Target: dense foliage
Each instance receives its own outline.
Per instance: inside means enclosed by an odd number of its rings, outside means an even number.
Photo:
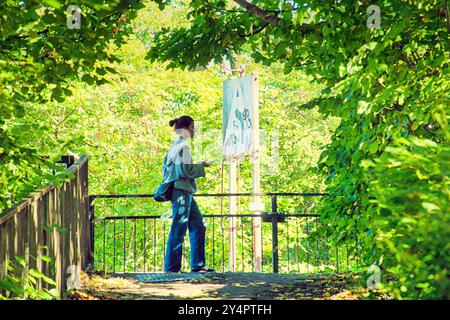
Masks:
[[[292,108],[318,107],[324,115],[339,116],[342,120],[325,152],[321,155],[320,166],[329,176],[327,190],[336,197],[323,203],[322,218],[330,227],[321,234],[333,238],[335,242],[344,242],[356,233],[360,243],[361,252],[367,264],[377,263],[394,276],[394,286],[398,297],[449,297],[448,257],[449,221],[448,138],[448,112],[450,85],[449,64],[450,30],[449,9],[446,0],[410,1],[403,0],[365,1],[290,1],[263,0],[251,2],[214,0],[209,1],[191,1],[188,15],[189,26],[164,29],[155,36],[156,46],[149,49],[148,58],[152,60],[168,60],[170,67],[194,67],[198,64],[204,65],[212,59],[219,61],[225,53],[247,52],[258,61],[268,64],[275,62],[283,62],[286,74],[296,69],[302,69],[324,85],[321,96],[312,102]],[[366,11],[370,4],[379,6],[381,13],[381,28],[370,28],[367,22],[372,13]]]
[[[0,209],[4,208],[27,193],[46,182],[58,180],[65,176],[49,174],[48,168],[61,172],[54,164],[66,150],[68,141],[61,140],[57,135],[50,134],[50,124],[38,114],[31,114],[27,108],[30,102],[42,105],[54,101],[63,102],[65,96],[72,94],[71,81],[79,80],[92,84],[103,84],[106,73],[115,72],[108,65],[119,60],[109,49],[110,43],[121,44],[125,35],[130,31],[125,22],[134,17],[137,8],[142,6],[139,1],[104,0],[90,1],[76,1],[81,14],[80,28],[69,29],[68,22],[72,17],[68,10],[72,1],[47,0],[43,1],[0,1],[0,169]]]

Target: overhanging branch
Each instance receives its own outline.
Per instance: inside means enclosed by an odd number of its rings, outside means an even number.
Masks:
[[[252,13],[256,15],[265,21],[269,23],[274,26],[278,24],[278,22],[282,19],[275,15],[274,15],[252,4],[245,0],[234,0],[234,2],[235,2],[249,12]]]

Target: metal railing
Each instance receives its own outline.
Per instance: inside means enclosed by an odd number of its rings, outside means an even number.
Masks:
[[[196,194],[194,198],[209,197],[219,198],[260,196],[271,198],[271,211],[254,214],[202,214],[207,227],[205,251],[208,265],[219,271],[254,272],[255,268],[253,257],[253,219],[262,218],[262,235],[261,239],[262,257],[262,272],[285,273],[334,273],[355,271],[359,268],[357,240],[353,245],[334,246],[326,238],[310,237],[318,228],[321,223],[317,214],[311,213],[294,213],[280,212],[278,208],[278,197],[322,197],[328,194],[316,193],[238,193],[234,194]],[[105,273],[162,272],[166,244],[171,222],[158,215],[128,215],[105,215],[94,218],[94,201],[102,199],[142,199],[151,198],[152,194],[138,194],[134,195],[90,195],[90,206],[92,221],[92,233],[95,268]],[[229,237],[229,219],[236,219],[236,265],[233,269],[228,265],[229,251],[228,243]],[[183,265],[186,270],[189,265],[189,241],[185,241],[183,252]]]

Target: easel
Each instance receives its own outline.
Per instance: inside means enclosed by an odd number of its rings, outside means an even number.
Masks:
[[[256,71],[251,73],[253,83],[252,88],[252,129],[253,147],[250,156],[252,160],[252,176],[253,194],[260,194],[260,147],[258,93],[259,91],[259,77]],[[238,196],[229,196],[229,215],[231,215],[229,222],[229,267],[231,272],[236,272],[236,219],[232,216],[237,214],[237,208]],[[253,254],[254,272],[262,272],[262,243],[261,238],[262,234],[261,230],[262,222],[260,217],[254,217],[252,226],[253,230]],[[245,159],[246,155],[244,154],[238,156],[225,158],[229,161],[229,193],[232,194],[238,193],[239,187],[237,186],[238,160]],[[253,195],[253,201],[251,209],[258,215],[263,211],[260,196]],[[229,69],[222,65],[222,70],[226,69],[231,76],[233,71],[239,72],[241,78],[245,75],[245,68],[242,64],[238,69]]]

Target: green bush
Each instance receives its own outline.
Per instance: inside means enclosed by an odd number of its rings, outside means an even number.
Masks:
[[[39,300],[51,300],[59,298],[59,293],[56,287],[56,282],[35,269],[30,269],[24,258],[16,256],[15,259],[8,262],[6,275],[0,280],[0,300],[7,300],[11,299],[18,300],[24,299]],[[39,279],[42,284],[47,284],[54,287],[49,289],[45,288],[39,288]],[[53,260],[50,257],[44,256],[41,258],[45,261],[50,262]]]
[[[376,231],[377,249],[385,254],[383,262],[388,267],[387,272],[393,275],[394,279],[390,284],[392,291],[397,298],[427,298],[450,299],[450,283],[448,267],[450,266],[450,243],[450,212],[448,204],[450,193],[449,167],[450,161],[450,148],[430,140],[411,137],[396,139],[392,145],[387,148],[381,157],[373,161],[365,161],[363,165],[369,169],[373,179],[370,185],[370,191],[376,197],[372,202],[376,211],[376,217],[373,221],[373,226]]]

